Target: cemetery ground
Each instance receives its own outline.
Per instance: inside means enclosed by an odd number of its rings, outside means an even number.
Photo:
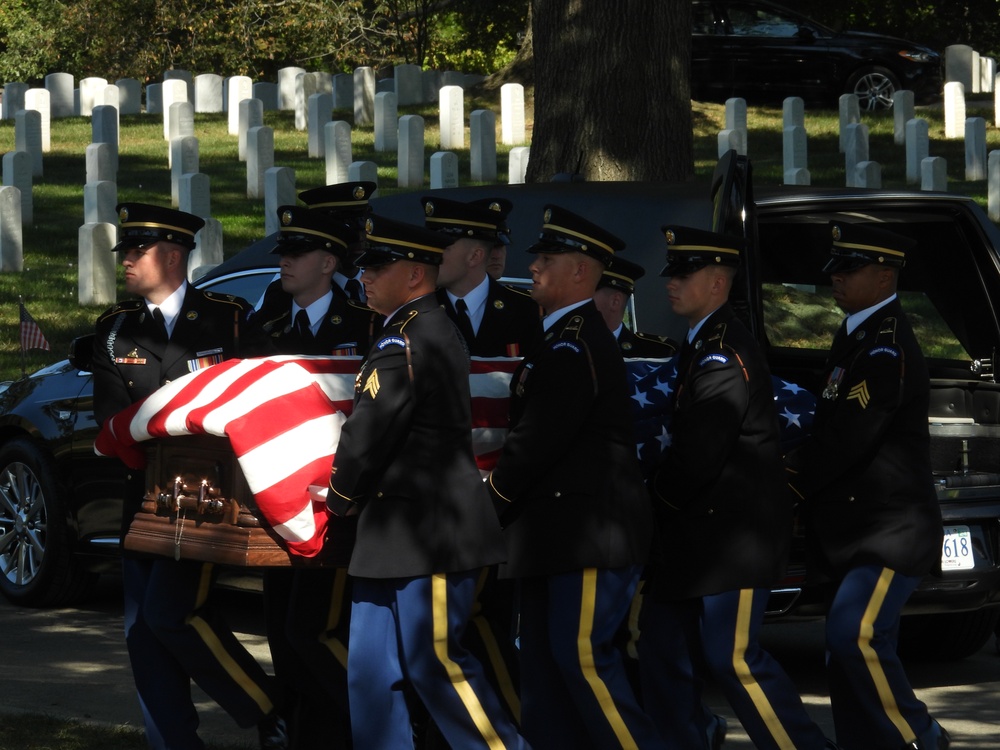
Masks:
[[[83,222],[83,186],[86,180],[85,153],[91,139],[91,119],[75,117],[51,120],[51,150],[43,158],[44,175],[33,180],[33,222],[23,228],[24,272],[0,272],[0,380],[15,378],[63,358],[73,337],[90,331],[102,307],[78,304],[77,257],[78,231]],[[199,142],[199,170],[210,178],[212,215],[222,223],[226,258],[264,235],[264,201],[246,198],[246,164],[238,159],[238,137],[228,134],[226,114],[197,114],[194,129]],[[142,114],[121,117],[117,200],[170,204],[170,174],[161,116]],[[757,186],[782,183],[782,112],[780,104],[770,107],[748,107],[747,149]],[[805,125],[808,136],[808,166],[813,186],[844,187],[844,157],[839,150],[838,111],[806,109]],[[293,168],[298,191],[325,184],[324,159],[308,157],[307,132],[295,130],[293,111],[267,111],[263,123],[274,130],[275,166]],[[916,116],[928,120],[931,155],[947,159],[950,192],[971,195],[986,209],[987,182],[966,182],[964,140],[945,139],[943,109],[932,106],[917,108]],[[892,114],[865,114],[862,121],[869,129],[870,159],[881,164],[884,188],[918,187],[905,185],[905,148],[894,143]],[[696,178],[704,184],[712,173],[718,154],[717,133],[725,127],[725,110],[722,104],[692,103]],[[397,152],[375,152],[372,126],[352,128],[352,159],[376,162],[381,195],[396,193]],[[20,357],[17,299],[20,295],[51,345],[51,352],[35,351]],[[436,151],[439,139],[437,106],[400,107],[399,115],[418,114],[425,120],[425,160]],[[0,154],[14,150],[14,122],[0,120]],[[968,102],[967,115],[993,121],[993,102]],[[500,108],[492,98],[466,95],[466,111]],[[508,150],[497,136],[498,180],[505,183]],[[458,151],[459,175],[466,185],[471,168],[468,148]],[[987,149],[1000,148],[1000,129],[988,128]],[[529,95],[526,116],[528,138],[533,120]],[[351,121],[351,113],[335,110],[333,119]],[[515,238],[514,250],[525,247],[530,238]],[[428,188],[413,191],[415,200]],[[470,143],[467,124],[465,142]]]

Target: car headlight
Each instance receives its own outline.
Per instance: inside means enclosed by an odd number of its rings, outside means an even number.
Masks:
[[[934,62],[938,57],[935,53],[915,50],[901,50],[897,53],[902,57],[913,62],[922,63],[927,63]]]

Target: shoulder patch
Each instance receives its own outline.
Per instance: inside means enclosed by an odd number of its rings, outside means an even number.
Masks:
[[[721,364],[725,364],[729,362],[729,357],[724,354],[715,352],[717,353],[712,353],[705,356],[698,362],[698,367],[703,367],[712,362],[715,362]]]
[[[375,346],[381,351],[390,346],[397,346],[405,348],[406,344],[405,340],[401,337],[392,336],[381,339]]]
[[[887,355],[897,359],[900,355],[898,348],[882,345],[884,346],[878,346],[870,350],[868,354],[869,357],[874,357],[882,355]]]
[[[569,349],[576,353],[580,353],[583,351],[581,346],[574,341],[566,340],[557,340],[551,347],[553,351],[563,349]]]

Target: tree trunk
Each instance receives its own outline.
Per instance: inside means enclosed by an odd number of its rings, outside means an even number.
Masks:
[[[533,0],[534,126],[527,175],[528,182],[548,181],[557,173],[578,173],[588,180],[685,180],[693,175],[693,144],[689,86],[691,15],[691,0],[621,0],[611,3],[588,0]]]

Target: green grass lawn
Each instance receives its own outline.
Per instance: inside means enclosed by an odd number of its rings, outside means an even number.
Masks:
[[[23,361],[27,372],[63,358],[71,338],[89,331],[101,308],[78,304],[77,235],[83,220],[83,185],[86,178],[85,151],[92,138],[90,118],[69,118],[52,121],[52,151],[44,156],[44,176],[34,181],[34,223],[24,227],[24,273],[0,273],[0,380],[19,376],[21,369],[17,301],[20,294],[52,346],[52,352],[30,352]],[[226,114],[197,115],[195,121],[201,171],[210,177],[212,213],[222,224],[227,258],[264,234],[263,202],[245,198],[246,166],[238,160],[238,139],[228,134]],[[160,116],[135,115],[121,118],[118,200],[170,204],[170,175],[167,163],[167,148]],[[751,107],[748,112],[748,150],[757,186],[782,183],[781,107]],[[806,109],[809,164],[813,185],[844,186],[843,157],[839,152],[837,111]],[[299,191],[326,183],[324,160],[307,158],[307,133],[294,130],[293,112],[265,112],[265,124],[275,129],[275,165],[294,168]],[[964,143],[960,140],[945,141],[941,108],[918,108],[918,116],[928,119],[932,154],[948,161],[949,191],[974,196],[986,207],[986,184],[964,182]],[[905,187],[905,150],[894,144],[892,115],[865,115],[870,134],[870,158],[882,164],[884,187]],[[717,159],[717,134],[725,122],[723,105],[693,103],[696,176],[707,180]],[[375,152],[373,129],[369,127],[353,129],[353,159],[377,162],[382,194],[396,192],[396,154]],[[419,114],[425,119],[427,157],[438,148],[437,107],[401,107],[400,114]],[[14,149],[14,122],[0,123],[0,154]],[[499,102],[480,98],[466,102],[466,113],[488,107],[499,113]],[[506,182],[507,148],[498,144],[498,181]],[[992,108],[968,105],[967,116],[982,116],[992,123]],[[459,176],[469,175],[468,150],[459,153]],[[988,148],[1000,148],[1000,131],[989,127]],[[350,113],[340,112],[334,117],[350,121]],[[528,111],[529,134],[532,113]]]

